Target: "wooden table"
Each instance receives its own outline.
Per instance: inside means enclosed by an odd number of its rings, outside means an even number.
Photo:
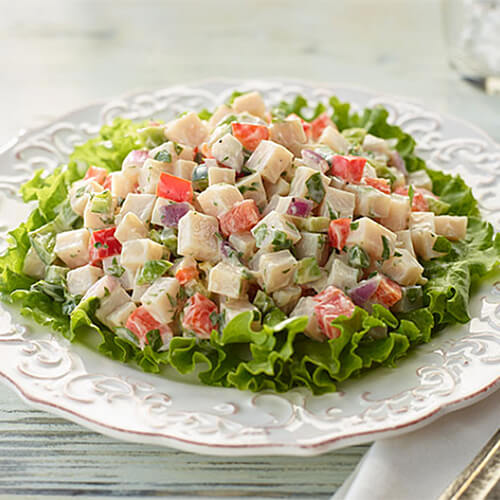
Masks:
[[[148,89],[209,77],[286,77],[357,84],[393,94],[413,96],[439,112],[450,112],[474,122],[500,140],[500,102],[467,85],[448,67],[441,31],[439,4],[436,0],[318,0],[310,3],[299,0],[206,1],[54,0],[26,0],[19,2],[0,0],[0,145],[23,127],[33,127],[73,108],[133,90]],[[328,498],[352,471],[367,447],[359,446],[309,459],[289,457],[225,458],[198,456],[163,448],[118,442],[24,405],[8,388],[0,386],[0,498],[41,494],[55,496],[127,497],[176,496],[287,498],[291,497]]]

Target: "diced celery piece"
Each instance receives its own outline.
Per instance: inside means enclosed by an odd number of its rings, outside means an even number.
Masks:
[[[311,282],[316,280],[321,277],[321,271],[319,266],[315,257],[308,257],[299,261],[297,267],[295,280],[298,285],[303,284]]]
[[[448,212],[450,205],[447,203],[439,199],[437,199],[431,196],[424,196],[424,197],[427,202],[430,211],[434,212],[435,215],[440,215],[445,214]]]
[[[264,315],[270,311],[271,309],[275,307],[275,303],[271,297],[261,290],[259,290],[255,296],[253,303],[262,313]]]
[[[45,280],[51,283],[60,283],[65,281],[67,273],[68,273],[69,269],[65,267],[54,265],[52,265],[47,268]]]
[[[112,205],[112,196],[110,190],[106,190],[96,195],[92,198],[91,212],[101,214],[107,214],[111,211]]]
[[[328,229],[330,221],[329,217],[315,216],[305,218],[303,217],[287,216],[296,226],[300,231],[317,232],[328,232]]]
[[[348,262],[351,267],[360,268],[367,268],[370,264],[370,259],[366,252],[358,245],[354,245],[354,246],[348,249]]]

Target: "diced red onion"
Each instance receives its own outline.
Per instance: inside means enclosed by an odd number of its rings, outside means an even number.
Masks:
[[[328,173],[330,166],[325,158],[320,154],[313,150],[309,149],[303,149],[302,152],[302,158],[305,164],[311,168],[319,170],[323,173]]]
[[[191,206],[187,203],[170,203],[172,204],[165,205],[160,208],[160,218],[163,224],[168,227],[176,228],[180,219],[190,210],[191,210]]]
[[[142,167],[145,161],[149,156],[149,150],[132,150],[126,157],[123,162],[122,167],[127,167],[131,166]]]
[[[389,165],[395,167],[400,171],[407,177],[408,176],[408,172],[406,168],[405,163],[398,151],[391,151],[391,152],[389,160]]]
[[[229,257],[231,254],[235,252],[235,250],[231,245],[231,244],[226,241],[221,241],[220,247],[222,255],[225,257]]]
[[[377,276],[361,282],[356,286],[349,291],[349,294],[351,298],[356,305],[361,306],[365,304],[376,291],[380,281],[380,276]]]
[[[288,207],[287,212],[288,215],[296,216],[301,217],[308,217],[313,209],[313,201],[300,198],[293,198]]]

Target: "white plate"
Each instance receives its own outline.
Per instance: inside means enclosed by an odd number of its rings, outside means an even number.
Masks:
[[[378,368],[359,378],[342,384],[339,392],[314,398],[307,390],[293,390],[285,394],[245,392],[199,385],[195,379],[168,372],[166,376],[151,375],[108,359],[82,345],[72,344],[21,318],[12,310],[0,314],[0,375],[30,404],[70,419],[96,431],[126,440],[158,444],[201,453],[233,455],[278,454],[311,455],[412,430],[451,410],[468,405],[496,389],[500,384],[500,285],[490,280],[474,296],[472,303],[473,320],[467,325],[448,329],[398,363],[397,369]],[[317,86],[300,82],[215,82],[168,88],[156,92],[135,94],[103,105],[98,104],[73,112],[45,127],[23,134],[0,150],[0,219],[3,244],[6,230],[15,226],[26,217],[28,209],[14,196],[20,184],[29,178],[37,167],[53,168],[65,160],[75,144],[93,136],[101,124],[119,115],[135,119],[152,118],[170,118],[187,109],[211,108],[225,100],[234,88],[260,90],[269,105],[302,94],[313,101],[335,94],[359,106],[383,104],[391,111],[391,120],[418,138],[419,153],[442,169],[462,174],[472,187],[486,217],[500,230],[500,199],[497,195],[500,169],[500,147],[479,130],[454,118],[442,117],[413,104],[346,86]]]

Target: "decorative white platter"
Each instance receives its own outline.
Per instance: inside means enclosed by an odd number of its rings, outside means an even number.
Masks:
[[[413,430],[452,410],[471,404],[500,387],[500,282],[491,279],[474,294],[471,306],[473,319],[469,324],[445,330],[428,344],[418,347],[394,369],[380,368],[341,385],[340,392],[316,397],[304,389],[278,394],[270,392],[254,393],[200,385],[193,377],[183,377],[168,369],[162,376],[147,374],[133,367],[107,359],[83,344],[73,344],[20,317],[16,310],[2,305],[0,312],[0,378],[13,387],[26,402],[40,409],[55,413],[101,433],[127,440],[168,446],[192,452],[223,455],[312,455]],[[270,106],[301,93],[312,102],[323,100],[334,94],[358,107],[382,104],[390,111],[392,121],[414,136],[418,142],[418,153],[438,168],[462,175],[473,189],[485,217],[500,231],[500,146],[478,129],[455,118],[440,116],[413,103],[348,86],[320,85],[291,81],[212,81],[131,95],[105,104],[96,104],[73,112],[44,127],[23,133],[0,149],[0,242],[5,248],[7,231],[25,219],[29,210],[16,195],[18,188],[40,167],[51,169],[65,161],[75,145],[93,136],[102,124],[120,116],[136,119],[155,118],[169,119],[188,109],[212,108],[225,101],[234,89],[260,91]]]

